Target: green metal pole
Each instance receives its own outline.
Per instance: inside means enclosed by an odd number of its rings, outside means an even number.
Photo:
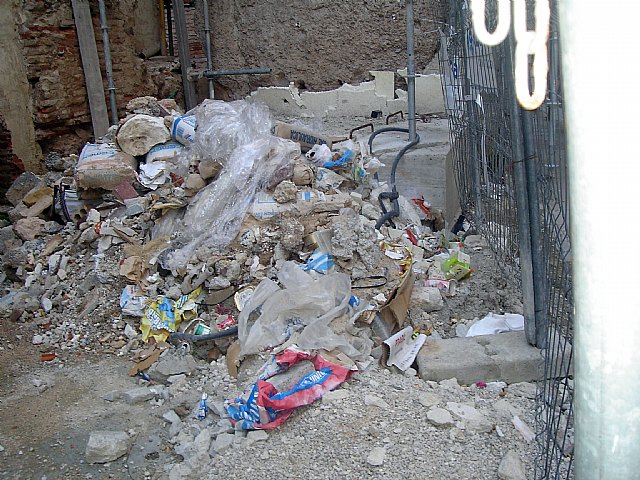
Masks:
[[[569,183],[571,203],[571,234],[575,299],[575,478],[580,480],[601,479],[610,480],[640,478],[640,257],[632,244],[640,235],[637,210],[640,176],[640,158],[638,140],[640,132],[640,101],[637,84],[640,73],[640,62],[636,61],[638,49],[637,35],[638,3],[624,0],[602,2],[579,0],[559,1],[560,33],[569,163]]]

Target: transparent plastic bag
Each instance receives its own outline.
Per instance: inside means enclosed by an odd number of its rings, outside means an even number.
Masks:
[[[371,346],[364,337],[353,337],[351,343],[346,336],[336,334],[330,327],[331,322],[340,317],[350,313],[349,301],[351,297],[350,277],[341,273],[333,273],[317,277],[305,272],[295,262],[286,262],[277,276],[283,288],[267,278],[261,282],[239,316],[239,338],[243,354],[253,354],[265,349],[280,345],[295,335],[295,343],[302,349],[337,349],[354,359],[362,359],[370,354]]]
[[[221,172],[217,180],[207,186],[196,195],[186,210],[182,224],[181,247],[167,255],[167,264],[162,267],[173,269],[186,265],[189,259],[198,248],[204,247],[217,251],[224,249],[236,236],[248,209],[257,193],[268,185],[273,175],[285,166],[293,163],[300,154],[299,145],[293,142],[268,135],[250,143],[236,147]]]
[[[258,103],[249,103],[243,100],[231,102],[226,102],[218,100],[206,100],[190,112],[195,115],[198,127],[193,143],[190,147],[191,154],[200,159],[212,159],[224,164],[229,158],[237,147],[251,143],[257,139],[269,137],[273,122],[268,107]]]

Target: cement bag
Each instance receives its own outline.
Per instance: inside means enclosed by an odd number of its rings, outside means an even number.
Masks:
[[[75,169],[75,177],[77,185],[82,188],[100,188],[108,190],[112,190],[125,181],[133,181],[136,177],[137,160],[134,157],[120,150],[113,144],[93,144],[87,143],[81,153]]]

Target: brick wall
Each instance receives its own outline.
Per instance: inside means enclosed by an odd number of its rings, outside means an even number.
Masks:
[[[28,79],[31,86],[36,137],[44,151],[55,150],[65,153],[77,152],[78,148],[91,137],[90,115],[81,60],[72,11],[68,0],[24,0],[23,20],[19,30],[28,71]],[[114,80],[117,90],[118,113],[123,114],[126,103],[132,98],[143,95],[158,95],[161,86],[154,83],[145,64],[136,51],[135,16],[120,2],[114,0],[106,3]],[[103,50],[97,0],[91,0],[90,5],[94,23],[94,29],[106,92],[106,75],[104,71]]]
[[[4,118],[0,115],[0,203],[5,203],[6,199],[4,195],[11,184],[24,169],[23,165],[18,158],[13,152],[12,148],[11,135],[6,126]]]

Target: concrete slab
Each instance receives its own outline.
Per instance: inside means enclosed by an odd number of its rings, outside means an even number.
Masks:
[[[407,101],[407,92],[403,90],[394,90],[394,81],[396,73],[391,71],[370,71],[375,81],[363,82],[357,85],[345,84],[334,90],[315,92],[301,91],[292,83],[287,87],[260,87],[246,98],[250,101],[258,101],[267,105],[274,113],[292,116],[311,117],[335,117],[356,116],[369,117],[372,111],[379,110],[385,115],[401,110],[406,113],[408,108]],[[416,109],[418,114],[444,113],[444,102],[439,74],[430,75],[419,75],[416,79]],[[398,71],[400,75],[406,76],[406,72]]]
[[[398,165],[396,173],[396,186],[400,194],[408,198],[424,197],[433,207],[444,210],[446,206],[447,188],[446,168],[447,156],[450,150],[448,123],[447,119],[439,119],[426,123],[419,122],[415,127],[420,138],[420,143],[405,153]],[[381,181],[389,181],[392,163],[397,154],[408,142],[408,135],[404,133],[386,132],[376,136],[373,145],[373,152],[386,166],[381,168],[378,175]],[[408,128],[407,121],[392,124],[401,128]]]
[[[500,334],[463,338],[441,339],[428,339],[420,351],[416,359],[421,377],[425,380],[439,381],[454,377],[462,384],[470,384],[480,381],[503,381],[508,383],[529,382],[537,379],[542,359],[539,349],[527,344],[524,332],[510,332]]]

